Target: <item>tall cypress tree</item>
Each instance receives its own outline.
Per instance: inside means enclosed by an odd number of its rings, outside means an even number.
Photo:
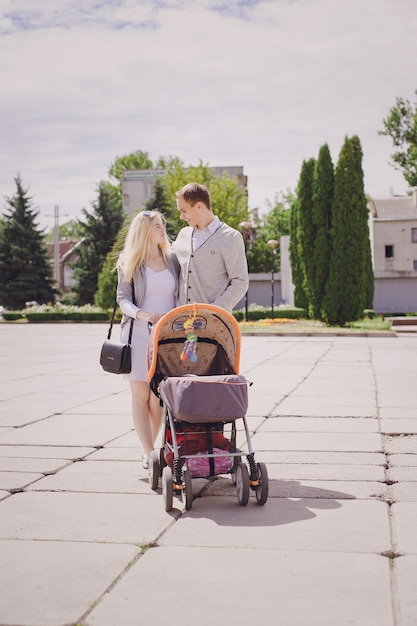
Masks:
[[[310,316],[316,319],[321,318],[321,311],[322,303],[325,293],[325,289],[328,278],[331,248],[330,243],[331,209],[333,200],[334,178],[334,170],[328,145],[324,144],[320,149],[318,158],[315,165],[313,180],[313,191],[312,220],[316,231],[313,254],[314,264],[314,274],[311,285]]]
[[[292,280],[294,287],[294,302],[295,306],[308,310],[308,300],[303,286],[304,278],[301,266],[299,251],[299,201],[297,197],[291,208],[290,225],[290,236],[289,249]]]
[[[32,198],[28,194],[28,190],[24,188],[19,174],[15,179],[17,190],[14,196],[6,199],[7,205],[0,241],[0,268],[1,302],[3,306],[13,309],[22,309],[27,301],[35,301],[41,304],[54,301],[55,294],[52,282],[52,270],[49,257],[44,242],[44,235],[36,223],[38,212],[33,206]]]
[[[83,209],[86,221],[81,223],[83,237],[79,246],[79,261],[74,269],[74,276],[76,280],[75,290],[78,294],[80,304],[93,303],[98,284],[98,277],[105,261],[107,254],[112,248],[119,230],[123,223],[123,210],[121,204],[120,197],[115,191],[113,187],[107,183],[101,182],[98,188],[98,199],[92,203],[94,211],[90,213]]]
[[[298,229],[297,233],[298,253],[301,271],[303,276],[303,288],[307,298],[309,312],[310,316],[312,309],[311,305],[313,296],[314,286],[315,267],[314,260],[314,243],[317,229],[313,222],[313,180],[315,165],[315,159],[311,159],[303,162],[297,191],[298,203]]]
[[[331,232],[332,250],[328,282],[323,303],[323,317],[329,324],[343,326],[349,321],[353,321],[361,318],[366,304],[367,283],[369,271],[370,245],[367,219],[368,215],[366,199],[364,192],[361,145],[358,137],[346,138],[340,153],[334,180],[334,199],[332,209],[332,223]]]

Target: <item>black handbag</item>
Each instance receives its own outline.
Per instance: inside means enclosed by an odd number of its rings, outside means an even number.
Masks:
[[[116,374],[126,374],[131,372],[131,342],[134,319],[131,317],[129,335],[127,344],[111,341],[111,335],[116,312],[118,304],[116,300],[113,310],[113,312],[106,340],[103,342],[100,355],[100,363],[104,371]],[[133,283],[132,280],[133,302],[135,303]]]

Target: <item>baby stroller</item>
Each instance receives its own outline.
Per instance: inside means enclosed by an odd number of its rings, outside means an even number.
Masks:
[[[241,339],[239,325],[233,316],[225,310],[213,305],[195,303],[178,307],[164,315],[151,330],[148,345],[148,382],[153,392],[159,396],[163,410],[163,426],[162,449],[151,453],[149,460],[149,481],[152,489],[157,489],[159,478],[162,477],[162,493],[166,512],[172,509],[174,495],[181,497],[187,510],[191,509],[193,500],[192,479],[198,477],[208,478],[229,473],[237,490],[238,503],[243,507],[248,503],[251,489],[255,492],[258,505],[264,505],[268,497],[268,475],[265,463],[256,463],[245,416],[248,404],[248,381],[239,372],[240,346]],[[243,439],[237,448],[237,434]],[[236,421],[244,425],[238,432]],[[245,455],[247,463],[241,460]]]

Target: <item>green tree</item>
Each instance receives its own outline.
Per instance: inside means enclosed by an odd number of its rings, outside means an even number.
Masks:
[[[298,252],[298,256],[303,279],[303,289],[306,295],[309,306],[309,313],[312,317],[312,311],[311,306],[313,295],[315,271],[314,256],[314,243],[317,229],[313,222],[313,181],[315,165],[315,159],[311,159],[303,162],[297,192],[298,214],[298,229],[297,234]]]
[[[15,179],[16,187],[16,194],[10,198],[6,198],[7,206],[0,241],[0,268],[1,302],[3,306],[13,309],[22,309],[27,301],[35,301],[41,304],[54,301],[55,294],[52,282],[51,264],[44,242],[44,232],[38,228],[36,221],[39,212],[33,207],[33,202],[18,175]]]
[[[82,228],[78,220],[71,220],[59,225],[59,236],[61,240],[69,239],[73,239],[77,240],[81,239],[82,235]],[[45,237],[46,241],[54,241],[54,229],[53,229],[47,233]]]
[[[331,252],[330,242],[331,208],[333,200],[334,178],[334,169],[328,145],[324,144],[320,149],[318,158],[315,164],[313,179],[312,220],[315,231],[315,237],[313,247],[313,259],[314,273],[312,277],[309,307],[310,316],[315,319],[320,319],[322,303],[328,278],[330,256]]]
[[[383,120],[384,130],[379,131],[380,135],[391,137],[395,150],[391,156],[395,169],[402,171],[403,176],[410,187],[417,187],[417,106],[402,98],[397,98],[395,106],[391,108],[387,117]]]
[[[79,246],[79,260],[74,269],[74,275],[76,282],[75,290],[78,295],[80,304],[93,303],[98,281],[98,277],[108,253],[112,248],[123,221],[123,212],[121,204],[121,198],[110,184],[102,181],[98,187],[98,196],[96,201],[92,203],[93,213],[83,209],[83,214],[86,222],[81,222],[83,237]]]
[[[253,241],[248,247],[248,266],[250,272],[270,272],[272,261],[274,265],[274,271],[279,271],[280,267],[280,246],[278,245],[275,256],[272,256],[267,241],[275,238],[279,243],[281,236],[290,234],[291,207],[295,199],[294,195],[289,189],[287,192],[276,194],[274,206],[269,202],[269,209],[265,216],[256,229],[256,236]]]
[[[176,235],[185,224],[180,218],[176,205],[175,193],[187,183],[192,182],[203,184],[209,189],[213,211],[220,219],[239,230],[239,223],[246,220],[248,215],[247,196],[246,191],[235,177],[230,178],[226,173],[220,177],[216,176],[212,168],[207,164],[200,163],[196,166],[185,167],[181,161],[177,160],[167,168],[166,175],[163,180],[166,192],[166,198],[170,199],[172,209],[169,216],[170,231]]]
[[[94,297],[94,301],[95,305],[105,309],[113,308],[115,301],[115,297],[117,285],[117,274],[116,267],[118,256],[122,252],[131,217],[127,216],[122,227],[120,228],[113,246],[108,253],[98,276],[97,286],[97,290]]]
[[[364,192],[361,145],[357,136],[346,138],[340,153],[334,176],[334,197],[332,209],[332,221],[331,232],[332,252],[330,261],[329,276],[322,308],[323,318],[328,324],[344,326],[347,322],[362,318],[366,303],[369,271],[370,249],[367,202]]]
[[[299,223],[299,203],[297,197],[292,206],[290,218],[290,239],[289,248],[292,279],[294,287],[294,302],[295,306],[308,310],[308,300],[303,285],[304,281],[304,277],[300,262],[299,249],[300,245],[299,238],[299,232],[300,228]]]

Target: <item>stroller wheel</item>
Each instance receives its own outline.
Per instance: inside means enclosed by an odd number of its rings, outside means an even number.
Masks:
[[[168,466],[164,466],[162,473],[162,493],[165,507],[165,511],[168,512],[172,510],[173,502],[173,477],[171,468]]]
[[[250,486],[249,474],[248,469],[246,464],[242,462],[238,466],[236,472],[236,484],[238,501],[241,506],[246,506],[249,500]]]
[[[185,505],[187,511],[191,509],[193,501],[192,484],[191,473],[188,467],[183,470],[185,498]]]
[[[269,489],[268,482],[268,475],[266,465],[263,463],[257,463],[258,475],[259,485],[255,489],[256,500],[259,505],[264,505],[268,498],[268,493]]]
[[[154,449],[149,456],[149,466],[148,471],[149,483],[152,490],[157,489],[160,474],[159,455]]]

